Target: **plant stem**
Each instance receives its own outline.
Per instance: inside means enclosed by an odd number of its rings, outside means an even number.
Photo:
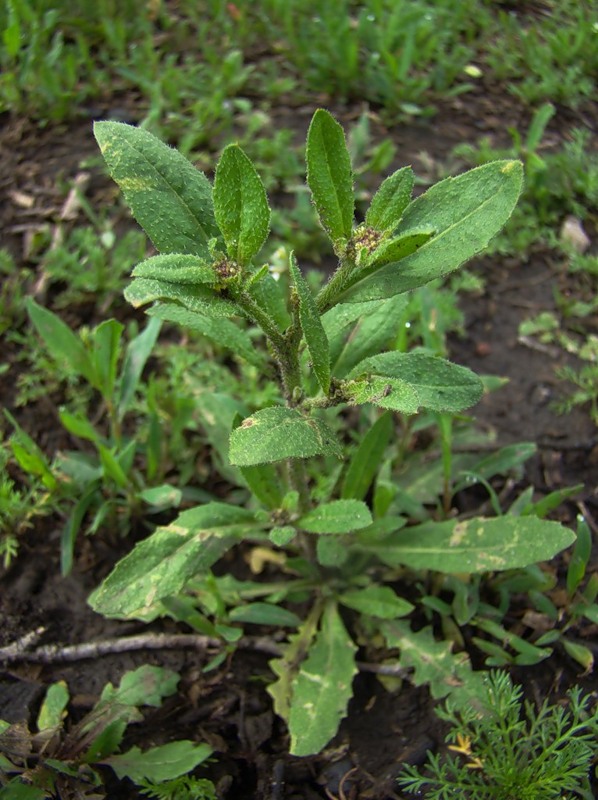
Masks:
[[[335,305],[337,297],[351,285],[354,271],[356,265],[353,259],[344,256],[341,260],[338,268],[326,285],[322,288],[316,298],[316,302],[320,315],[324,313]]]

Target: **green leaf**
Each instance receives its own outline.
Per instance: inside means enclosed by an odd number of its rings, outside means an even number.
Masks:
[[[191,578],[210,567],[238,540],[257,529],[252,512],[233,506],[219,503],[210,503],[183,512],[169,525],[160,527],[150,536],[138,544],[130,554],[120,561],[98,589],[93,592],[88,601],[93,609],[108,617],[127,618],[142,615],[154,604],[162,598],[179,592]]]
[[[366,504],[359,500],[351,499],[341,499],[321,504],[301,517],[296,524],[309,533],[326,534],[342,534],[367,527],[373,523],[371,513]]]
[[[283,499],[283,494],[280,479],[276,469],[272,464],[261,464],[259,465],[241,467],[240,471],[250,490],[261,503],[267,508],[271,510],[281,507]]]
[[[124,326],[115,319],[110,319],[103,322],[94,329],[91,335],[93,366],[98,388],[104,398],[112,401],[117,372],[119,353],[119,348]]]
[[[329,340],[333,375],[342,378],[357,364],[365,358],[390,348],[395,340],[401,325],[405,323],[404,315],[408,302],[407,295],[399,295],[385,300],[361,303],[336,305],[323,315],[322,321]]]
[[[231,433],[229,456],[232,464],[240,466],[248,466],[279,461],[289,458],[307,458],[317,455],[334,455],[342,458],[342,451],[333,431],[322,420],[305,416],[295,409],[283,407],[270,407],[257,412],[243,420],[242,424]]]
[[[229,621],[282,627],[290,627],[295,628],[300,625],[301,619],[294,613],[272,603],[258,602],[238,606],[232,609],[229,615]]]
[[[137,784],[146,780],[157,783],[177,778],[190,772],[209,757],[214,750],[207,744],[198,744],[188,740],[180,740],[152,748],[143,753],[138,747],[134,747],[122,754],[112,756],[101,763],[109,765],[114,771],[119,779],[128,778]]]
[[[137,221],[144,229],[160,253],[187,253],[209,258],[208,242],[220,235],[213,212],[211,186],[204,174],[198,170],[183,156],[146,131],[122,123],[105,121],[94,123],[94,134],[112,177],[119,185]]]
[[[371,585],[361,589],[348,590],[339,595],[338,599],[340,603],[363,614],[385,619],[393,619],[404,616],[414,609],[413,605],[396,594],[390,587]]]
[[[394,296],[448,274],[486,247],[492,237],[498,233],[510,216],[517,202],[523,183],[523,167],[518,161],[496,161],[477,168],[455,178],[447,178],[432,187],[407,207],[399,227],[395,232],[396,237],[426,228],[433,228],[437,233],[415,252],[396,263],[389,263],[353,286],[340,298],[341,302],[360,302]]]
[[[183,495],[182,490],[178,487],[167,484],[147,488],[137,494],[138,497],[150,505],[160,508],[174,508],[180,505]]]
[[[365,267],[357,274],[356,279],[362,278],[383,266],[391,263],[395,264],[415,252],[433,237],[436,230],[431,227],[407,232],[393,238],[385,240],[370,254],[366,261]]]
[[[346,543],[342,538],[334,536],[318,536],[316,543],[316,553],[318,562],[321,566],[338,568],[342,566],[347,560],[349,553]]]
[[[175,693],[179,682],[179,677],[177,673],[169,669],[151,665],[143,665],[133,670],[126,672],[122,677],[118,687],[114,687],[111,683],[107,683],[102,690],[101,696],[96,708],[111,706],[127,706],[131,707],[148,706],[159,708],[165,698]]]
[[[237,306],[232,302],[221,297],[215,292],[205,285],[195,285],[191,286],[172,282],[145,278],[135,278],[124,290],[124,297],[136,308],[156,300],[174,301],[190,310],[218,317],[232,316],[238,312]]]
[[[118,417],[121,421],[131,404],[145,365],[154,347],[161,328],[161,321],[152,319],[148,323],[144,330],[128,343],[125,353],[125,357],[121,373],[118,397]]]
[[[301,325],[316,377],[324,394],[327,395],[330,388],[330,357],[328,341],[314,298],[298,267],[293,252],[289,259],[290,271],[299,301],[299,314]]]
[[[31,298],[27,298],[25,302],[28,314],[31,321],[51,356],[61,367],[76,375],[84,377],[91,384],[97,387],[94,370],[91,359],[79,337],[56,315],[47,309],[35,303]]]
[[[320,753],[336,733],[341,720],[345,716],[348,703],[352,695],[352,680],[357,671],[355,663],[356,646],[348,635],[335,605],[328,605],[324,612],[321,629],[310,649],[308,657],[303,663],[295,682],[288,721],[291,737],[291,755],[305,756]]]
[[[37,718],[37,728],[40,732],[60,727],[66,714],[65,713],[69,700],[69,692],[65,681],[60,681],[51,685],[48,689]]]
[[[349,374],[343,388],[347,397],[357,403],[370,402],[381,407],[413,415],[422,407],[430,410],[454,413],[475,404],[482,396],[483,388],[481,380],[467,368],[456,365],[439,357],[418,352],[402,353],[394,351],[367,358],[356,366]]]
[[[411,167],[403,167],[384,180],[373,197],[365,218],[366,225],[382,233],[386,233],[394,231],[398,225],[405,209],[410,201],[414,183],[414,176]]]
[[[266,690],[273,699],[274,711],[288,723],[294,686],[301,664],[316,634],[320,615],[320,608],[316,605],[312,610],[297,632],[289,635],[287,644],[282,646],[282,657],[270,660],[269,665],[277,679],[268,686]]]
[[[214,285],[217,281],[216,274],[211,264],[196,256],[178,253],[174,254],[158,255],[151,257],[136,265],[131,272],[132,277],[160,280],[185,285],[192,285],[203,284]]]
[[[264,355],[255,345],[251,338],[235,323],[225,318],[219,317],[213,317],[197,311],[190,311],[175,303],[158,303],[147,310],[148,315],[164,321],[177,324],[201,334],[215,343],[231,350],[239,357],[256,366],[263,368],[265,361]]]
[[[7,785],[0,789],[0,800],[44,800],[49,795],[44,791],[27,784],[21,782],[19,777],[9,781]]]
[[[334,243],[340,243],[350,239],[352,232],[354,208],[353,181],[351,163],[342,127],[327,111],[320,109],[315,112],[308,131],[306,152],[307,174],[307,182],[322,225]]]
[[[394,425],[392,415],[385,411],[365,435],[354,453],[344,478],[341,490],[341,498],[346,499],[353,498],[359,500],[364,500],[382,462],[384,453],[392,435]]]
[[[382,623],[381,630],[389,648],[400,648],[399,662],[401,666],[415,670],[410,679],[416,685],[428,684],[433,698],[438,699],[451,695],[451,701],[459,706],[468,705],[478,702],[485,690],[483,673],[473,672],[467,654],[463,652],[455,654],[451,653],[452,644],[447,641],[436,642],[430,626],[416,632],[412,630],[407,622],[393,621]]]
[[[122,489],[126,489],[130,483],[130,479],[121,465],[115,452],[99,442],[97,446],[101,463],[104,471],[104,475],[112,480]]]
[[[8,441],[14,456],[18,463],[26,473],[38,476],[45,487],[51,491],[56,490],[59,485],[43,452],[26,432],[20,426],[8,410],[4,409],[4,414],[15,430]]]
[[[570,545],[575,539],[574,532],[558,523],[530,517],[503,516],[498,518],[477,518],[461,521],[428,522],[401,531],[386,538],[383,543],[373,543],[368,546],[368,551],[376,554],[381,561],[392,566],[403,565],[416,569],[433,570],[446,573],[472,573],[515,569],[553,558],[556,554]]]
[[[59,415],[60,421],[67,431],[77,437],[91,441],[98,444],[101,438],[98,432],[89,420],[80,413],[73,414],[64,409],[59,409]]]
[[[262,247],[268,236],[270,221],[270,210],[264,186],[253,164],[240,147],[232,143],[225,148],[216,168],[213,195],[216,220],[225,240],[229,257],[245,267]]]

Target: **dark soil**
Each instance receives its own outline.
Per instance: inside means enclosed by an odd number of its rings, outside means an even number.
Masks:
[[[185,649],[114,654],[68,664],[15,664],[0,671],[0,719],[33,723],[46,687],[53,681],[66,680],[72,697],[71,718],[75,720],[92,707],[107,680],[117,684],[124,672],[145,663],[168,667],[181,673],[180,692],[128,730],[125,746],[145,747],[181,737],[208,742],[215,748],[217,761],[208,769],[221,798],[279,800],[283,798],[364,798],[378,800],[400,797],[395,780],[402,762],[421,763],[427,750],[437,748],[443,737],[427,691],[404,682],[399,692],[389,694],[372,674],[359,674],[348,716],[335,740],[319,757],[300,759],[287,756],[288,739],[283,723],[274,715],[264,687],[268,679],[268,656],[241,651],[213,672],[202,673],[206,655]],[[577,499],[598,519],[598,444],[596,428],[582,408],[564,417],[555,415],[552,404],[562,390],[553,372],[565,357],[560,350],[539,350],[518,340],[518,324],[523,318],[554,307],[552,285],[575,292],[575,287],[547,252],[536,252],[528,263],[483,259],[475,266],[487,279],[482,296],[464,300],[465,337],[453,339],[451,358],[479,373],[509,376],[510,384],[483,399],[474,412],[480,425],[495,429],[499,444],[533,440],[539,452],[527,466],[525,486],[533,483],[540,495],[581,482],[584,486]],[[43,625],[39,643],[69,645],[149,630],[145,624],[109,621],[91,612],[85,598],[131,544],[106,542],[99,537],[78,542],[76,567],[70,577],[59,576],[60,522],[47,518],[23,537],[20,554],[11,569],[2,574],[0,645],[5,645]],[[67,187],[81,170],[81,161],[97,155],[89,118],[67,129],[36,129],[6,116],[0,122],[0,154],[4,167],[0,183],[0,219],[4,242],[21,265],[24,284],[33,292],[38,278],[35,261],[28,258],[28,239],[40,224],[56,224]],[[392,129],[402,163],[412,163],[419,173],[436,170],[457,142],[475,142],[483,133],[506,145],[508,125],[526,128],[529,113],[486,87],[486,92],[457,99],[431,120]],[[515,674],[531,696],[561,698],[568,687],[581,680],[587,690],[598,690],[595,676],[580,676],[580,669],[562,654]],[[52,402],[41,402],[32,409],[15,410],[28,434],[50,451],[64,444],[57,440],[56,412]],[[114,203],[116,189],[94,166],[87,196],[96,210]],[[14,407],[17,348],[3,343],[3,356],[12,368],[0,381],[0,407]],[[303,138],[312,108],[287,108],[277,115],[276,124],[295,127]],[[559,112],[549,134],[558,143],[574,125],[592,125],[594,120]],[[130,783],[108,783],[111,799],[137,797]],[[68,310],[72,325],[97,322],[79,309]],[[159,621],[148,628],[154,632],[176,632],[173,622]],[[559,514],[567,522],[573,521],[578,506],[566,503]],[[33,197],[32,207],[23,208],[15,192]],[[360,110],[336,109],[344,122]]]

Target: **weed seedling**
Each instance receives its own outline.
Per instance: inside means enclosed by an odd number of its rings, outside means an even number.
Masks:
[[[283,625],[293,630],[270,665],[275,678],[269,689],[277,712],[288,724],[293,755],[318,753],[336,733],[352,693],[352,680],[357,670],[355,640],[385,643],[418,683],[429,683],[435,696],[469,697],[479,683],[466,656],[453,654],[449,642],[436,642],[429,628],[414,631],[405,619],[415,608],[400,588],[423,572],[473,574],[511,569],[549,558],[572,542],[575,534],[558,524],[531,515],[459,519],[448,508],[423,508],[424,516],[413,525],[408,494],[397,492],[409,470],[403,433],[426,415],[438,419],[445,434],[444,475],[437,488],[438,498],[449,484],[450,419],[478,401],[484,386],[475,374],[422,347],[406,352],[394,349],[409,291],[451,273],[485,247],[510,216],[522,187],[522,166],[517,161],[497,161],[441,182],[413,201],[414,173],[406,166],[387,178],[373,196],[363,223],[356,224],[352,165],[341,126],[327,111],[317,110],[307,135],[307,182],[313,203],[339,267],[324,285],[304,275],[292,251],[275,272],[258,260],[270,228],[270,210],[264,186],[253,164],[237,144],[226,146],[218,163],[213,185],[181,155],[144,131],[116,122],[96,123],[95,134],[111,174],[159,253],[136,266],[124,296],[136,307],[147,306],[150,317],[192,328],[249,363],[259,377],[259,395],[237,380],[237,397],[222,391],[204,393],[206,414],[226,474],[245,487],[245,493],[183,510],[173,522],[162,526],[124,558],[90,598],[92,608],[110,617],[150,619],[166,613],[204,627],[209,616],[226,625],[226,641],[231,644],[230,626],[249,624]],[[245,540],[254,573],[277,568],[274,580],[231,582],[231,576],[214,577],[210,569],[227,550]],[[346,626],[349,613],[354,621],[351,634]]]

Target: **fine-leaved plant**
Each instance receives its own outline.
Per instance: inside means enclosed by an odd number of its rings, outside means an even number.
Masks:
[[[184,509],[170,524],[162,525],[123,559],[89,599],[93,609],[109,617],[150,619],[169,613],[213,634],[208,617],[225,619],[230,646],[230,623],[281,625],[292,629],[270,666],[275,678],[269,689],[276,711],[288,724],[293,755],[318,753],[335,734],[351,697],[358,642],[380,642],[419,683],[429,683],[434,696],[467,697],[476,683],[466,654],[452,654],[450,643],[436,642],[430,627],[414,631],[406,618],[414,608],[400,590],[407,577],[423,571],[473,574],[517,568],[548,559],[572,542],[575,534],[558,524],[533,515],[458,519],[449,508],[439,508],[417,522],[409,515],[409,497],[400,491],[406,444],[402,434],[406,421],[423,412],[440,426],[450,447],[450,419],[478,401],[484,388],[476,374],[420,347],[408,353],[395,347],[409,291],[451,273],[486,246],[510,216],[522,189],[522,166],[516,161],[497,161],[439,183],[412,201],[414,175],[406,166],[383,181],[360,224],[355,221],[352,165],[341,126],[327,111],[317,110],[307,135],[307,182],[315,210],[339,263],[336,271],[316,292],[291,251],[275,271],[258,259],[269,232],[270,210],[264,187],[251,161],[235,143],[224,148],[212,183],[182,155],[142,130],[117,122],[96,122],[95,135],[112,176],[159,253],[136,266],[124,296],[136,307],[146,306],[150,317],[191,328],[259,370],[267,401],[213,394],[210,414],[213,425],[227,423],[226,470],[248,489],[245,495]],[[230,549],[243,541],[248,545],[253,572],[275,564],[279,572],[274,580],[237,582],[211,574],[211,567]],[[222,595],[235,596],[238,607],[222,618]],[[181,603],[199,603],[202,614],[181,613]]]

